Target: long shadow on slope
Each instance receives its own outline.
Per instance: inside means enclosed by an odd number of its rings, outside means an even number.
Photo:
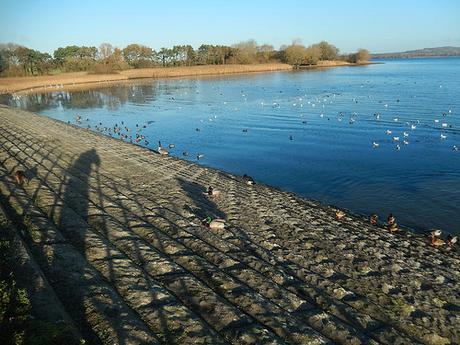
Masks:
[[[66,171],[62,179],[64,187],[64,191],[61,197],[63,206],[59,214],[58,227],[62,230],[66,228],[71,229],[79,224],[77,221],[64,212],[63,208],[71,205],[79,213],[87,216],[83,218],[86,220],[88,215],[88,198],[89,194],[88,187],[88,179],[93,169],[93,165],[97,167],[100,163],[99,157],[96,151],[92,149],[81,154]],[[78,317],[77,323],[84,329],[83,331],[86,338],[90,343],[100,343],[99,337],[95,334],[85,315],[85,307],[83,298],[76,297],[75,295],[69,295],[65,302],[67,308],[72,315]],[[78,276],[83,288],[85,284],[85,272],[81,270],[79,266],[69,267],[70,274]],[[81,235],[75,236],[74,239],[85,239],[86,232]],[[74,186],[78,181],[79,194],[74,190]],[[84,241],[79,240],[79,246],[85,247]],[[85,227],[76,229],[73,231],[84,231]],[[66,289],[61,287],[61,293],[66,294]],[[73,291],[72,286],[67,291]],[[79,176],[78,180],[73,176]],[[71,309],[67,306],[71,306]]]
[[[213,218],[225,218],[225,213],[221,210],[219,208],[213,200],[206,196],[206,188],[199,184],[194,182],[191,182],[181,178],[176,178],[176,180],[182,189],[193,203],[184,205],[184,207],[188,208],[191,212],[201,219],[203,219],[209,216]]]

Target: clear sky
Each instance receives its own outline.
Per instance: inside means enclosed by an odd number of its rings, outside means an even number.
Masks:
[[[159,1],[153,0],[91,0],[0,0],[0,43],[13,42],[35,49],[52,53],[57,47],[75,44],[99,46],[104,41],[122,48],[130,43],[142,43],[155,49],[181,44],[190,44],[196,48],[203,43],[228,45],[249,39],[255,39],[259,44],[270,43],[276,48],[298,38],[306,45],[325,40],[335,45],[343,52],[350,52],[362,47],[374,52],[388,52],[449,45],[460,46],[460,0],[388,0],[384,1],[360,0],[348,1],[328,0],[324,1],[278,0],[188,0]]]

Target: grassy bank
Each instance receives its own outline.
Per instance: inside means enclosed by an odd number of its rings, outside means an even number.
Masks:
[[[291,70],[292,66],[280,63],[272,63],[268,64],[240,65],[212,65],[198,66],[176,67],[156,68],[134,69],[121,71],[116,74],[90,74],[87,72],[65,73],[50,76],[16,77],[0,78],[0,93],[6,93],[19,92],[23,93],[34,92],[41,92],[54,89],[59,90],[70,90],[84,87],[85,88],[92,84],[98,86],[102,84],[119,82],[136,79],[149,78],[159,78],[182,77],[244,73],[264,72],[286,70]]]

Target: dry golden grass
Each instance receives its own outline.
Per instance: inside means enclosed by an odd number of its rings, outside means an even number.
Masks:
[[[326,67],[339,66],[352,65],[354,64],[345,61],[335,60],[326,60],[322,61],[318,61],[317,67]]]
[[[50,76],[16,77],[0,78],[0,93],[4,93],[21,92],[19,93],[42,92],[52,90],[63,90],[84,89],[98,86],[109,83],[116,83],[134,79],[149,78],[163,78],[193,76],[218,75],[242,73],[265,72],[270,71],[291,70],[292,66],[280,63],[271,63],[267,64],[247,65],[212,65],[200,66],[178,67],[154,68],[123,70],[118,74],[89,74],[86,72],[66,73]]]

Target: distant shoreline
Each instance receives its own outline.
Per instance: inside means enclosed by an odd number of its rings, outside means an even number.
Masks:
[[[45,76],[19,77],[10,77],[0,78],[0,94],[15,93],[25,94],[34,93],[40,93],[56,91],[63,91],[82,90],[94,88],[142,79],[152,79],[205,76],[213,76],[237,74],[283,71],[288,71],[293,70],[293,66],[282,63],[272,63],[268,64],[240,65],[216,65],[152,68],[124,70],[116,74],[90,74],[86,72],[76,72]],[[301,66],[300,69],[319,69],[346,66],[359,66],[371,64],[375,64],[375,62],[366,62],[357,64],[339,61],[326,61],[320,64],[308,66]]]

